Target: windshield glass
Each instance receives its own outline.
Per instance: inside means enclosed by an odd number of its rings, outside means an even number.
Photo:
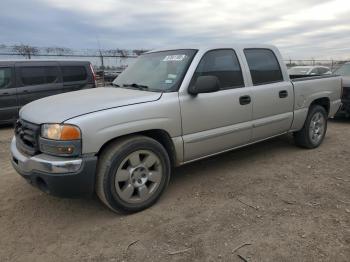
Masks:
[[[113,85],[117,87],[134,88],[145,90],[163,92],[177,91],[186,72],[197,50],[184,49],[182,50],[176,50],[155,52],[142,55],[113,81]]]
[[[295,67],[288,70],[289,75],[305,75],[309,72],[310,68],[311,67]]]
[[[350,76],[350,64],[345,64],[342,66],[333,73],[339,75],[344,76]]]

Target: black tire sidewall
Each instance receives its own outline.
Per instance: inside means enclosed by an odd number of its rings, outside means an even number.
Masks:
[[[153,141],[149,139],[138,139],[134,141],[131,140],[118,150],[115,151],[109,162],[105,172],[106,172],[103,187],[106,199],[109,205],[115,210],[119,212],[128,213],[137,212],[145,209],[149,207],[155,203],[159,198],[169,183],[171,170],[170,165],[170,161],[166,151],[163,146],[156,141]],[[115,187],[115,180],[116,172],[122,162],[128,155],[138,150],[148,150],[155,154],[159,157],[163,170],[162,179],[159,186],[154,194],[148,199],[142,203],[136,203],[134,204],[128,203],[121,199],[117,193]]]

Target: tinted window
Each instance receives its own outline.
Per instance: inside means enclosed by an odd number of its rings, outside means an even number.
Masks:
[[[312,74],[316,74],[316,75],[320,74],[320,72],[319,68],[316,68],[312,69],[313,70],[309,73]]]
[[[11,76],[12,72],[10,68],[0,68],[0,89],[5,89],[11,87],[11,81],[12,77]]]
[[[207,52],[203,57],[200,62],[195,72],[192,80],[191,85],[195,84],[196,81],[199,76],[207,76],[209,75],[217,77],[221,85],[221,88],[224,89],[236,87],[240,87],[244,86],[243,78],[239,62],[235,53],[233,50],[227,50],[215,50]]]
[[[51,67],[53,66],[46,67],[42,66],[44,67],[25,67],[21,68],[21,80],[24,85],[37,85],[55,83],[59,82],[59,71],[57,67]]]
[[[322,74],[328,73],[330,70],[327,68],[319,68],[319,73]]]
[[[283,81],[283,78],[280,66],[276,57],[272,51],[268,49],[245,49],[244,52],[247,60],[251,75],[252,79],[254,85],[277,82],[279,81]]]
[[[62,67],[63,81],[66,82],[81,81],[86,80],[87,76],[87,73],[85,67],[81,66],[64,66]]]

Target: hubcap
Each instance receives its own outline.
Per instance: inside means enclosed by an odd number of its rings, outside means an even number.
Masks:
[[[323,115],[319,112],[318,112],[314,114],[311,120],[309,130],[309,135],[311,140],[314,144],[318,144],[322,138],[324,134],[325,128],[325,119]]]
[[[123,160],[116,173],[115,178],[115,188],[118,195],[121,199],[128,203],[138,203],[143,202],[150,198],[156,191],[161,181],[162,175],[162,167],[161,162],[158,156],[149,150],[139,150],[130,154]]]

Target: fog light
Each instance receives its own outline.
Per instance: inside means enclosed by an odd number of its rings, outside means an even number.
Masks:
[[[54,146],[42,144],[41,147],[43,152],[46,152],[50,154],[59,155],[71,155],[74,153],[75,149],[75,147],[73,146]]]

